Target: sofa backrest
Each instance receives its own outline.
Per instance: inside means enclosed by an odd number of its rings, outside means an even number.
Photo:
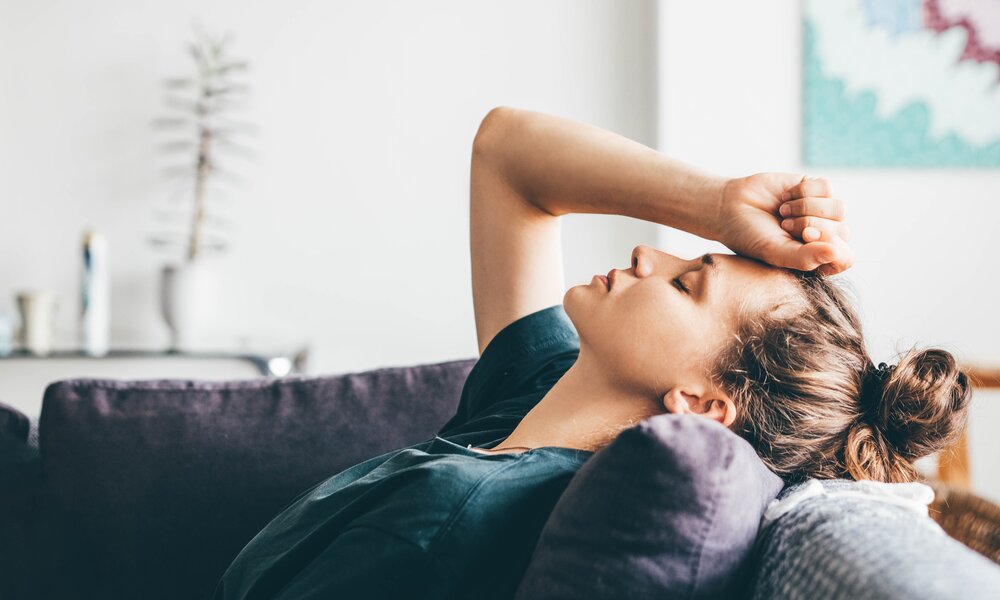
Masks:
[[[379,454],[430,438],[455,410],[465,378],[475,361],[466,360],[334,376],[216,382],[175,380],[131,381],[85,379],[57,381],[46,388],[39,428],[42,484],[39,584],[35,598],[207,598],[230,561],[265,524],[302,491],[345,468]]]
[[[372,456],[427,439],[452,415],[474,359],[335,376],[217,382],[174,380],[137,381],[63,380],[46,388],[39,430],[41,453],[20,453],[34,462],[3,471],[16,489],[0,489],[0,500],[14,503],[0,515],[0,595],[4,600],[62,598],[207,598],[230,561],[269,520],[305,489],[335,473]],[[986,598],[1000,587],[1000,568],[938,531],[898,507],[832,497],[812,499],[764,528],[754,551],[754,598]],[[23,442],[23,423],[8,438]]]

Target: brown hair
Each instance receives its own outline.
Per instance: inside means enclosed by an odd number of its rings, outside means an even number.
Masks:
[[[809,477],[867,479],[889,482],[913,481],[917,474],[912,462],[951,445],[965,428],[971,391],[969,380],[949,352],[938,349],[911,349],[900,356],[896,366],[877,369],[868,355],[859,318],[844,293],[830,278],[812,273],[788,271],[806,301],[776,306],[762,315],[742,319],[735,340],[717,356],[715,378],[736,403],[738,415],[732,429],[750,442],[770,469],[791,482]]]

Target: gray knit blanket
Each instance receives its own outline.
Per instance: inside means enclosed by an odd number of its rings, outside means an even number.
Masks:
[[[900,494],[870,493],[894,489],[891,483],[865,487],[862,482],[835,480],[797,484],[784,490],[765,517],[754,553],[756,579],[753,589],[753,600],[773,599],[913,600],[1000,599],[1000,566],[946,535],[926,513],[927,498],[923,498],[918,487],[931,490],[921,484],[900,484]]]

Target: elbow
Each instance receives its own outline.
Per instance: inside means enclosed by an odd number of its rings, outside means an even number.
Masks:
[[[490,110],[481,121],[473,142],[473,158],[483,158],[491,156],[495,153],[500,139],[504,138],[504,132],[512,118],[512,114],[516,110],[502,105]]]

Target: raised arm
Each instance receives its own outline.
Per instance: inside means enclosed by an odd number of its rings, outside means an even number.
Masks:
[[[698,170],[615,133],[569,119],[521,109],[501,107],[491,110],[481,124],[473,145],[470,198],[470,232],[473,296],[480,353],[501,328],[527,314],[561,302],[565,291],[559,217],[569,213],[620,214],[678,228],[706,238],[718,240],[737,252],[783,266],[811,270],[825,264],[829,273],[845,269],[850,263],[842,230],[843,206],[838,200],[818,198],[829,195],[829,187],[824,180],[808,180],[797,174],[765,174],[730,180]],[[791,212],[787,230],[782,228],[778,208],[787,199]]]

